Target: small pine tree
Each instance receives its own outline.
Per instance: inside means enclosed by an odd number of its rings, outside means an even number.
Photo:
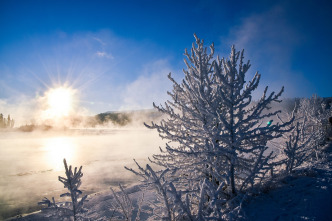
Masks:
[[[64,158],[64,163],[66,175],[66,178],[59,176],[58,180],[64,184],[64,188],[67,188],[69,192],[60,195],[60,197],[69,196],[71,197],[72,209],[74,220],[77,220],[77,214],[82,211],[83,207],[83,204],[87,197],[87,195],[85,195],[80,201],[78,198],[82,193],[79,189],[79,188],[81,184],[81,178],[84,174],[80,171],[82,170],[82,165],[77,172],[77,167],[76,166],[73,173],[72,168],[72,166],[68,166],[70,167],[68,168],[66,160]]]
[[[81,182],[81,177],[83,176],[82,169],[82,165],[78,171],[76,166],[73,173],[72,169],[72,165],[68,168],[66,160],[63,160],[65,168],[66,178],[59,176],[58,180],[64,184],[64,188],[68,188],[68,192],[60,195],[61,198],[66,196],[71,198],[71,202],[60,203],[66,207],[58,206],[54,199],[50,200],[47,198],[43,198],[45,199],[37,204],[42,205],[47,205],[47,209],[55,210],[57,216],[66,216],[70,211],[75,221],[82,217],[78,214],[85,211],[83,205],[87,198],[87,194],[79,200],[79,196],[83,193],[79,189]],[[71,205],[71,209],[67,208],[67,205]]]

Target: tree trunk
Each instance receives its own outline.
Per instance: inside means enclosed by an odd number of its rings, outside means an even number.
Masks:
[[[232,193],[235,197],[236,193],[235,182],[234,165],[231,161],[231,170],[230,168],[231,172],[230,170],[231,174],[231,187]]]

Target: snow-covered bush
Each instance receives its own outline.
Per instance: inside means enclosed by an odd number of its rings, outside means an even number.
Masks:
[[[79,214],[87,211],[83,207],[84,202],[87,198],[87,194],[79,200],[79,196],[83,193],[79,189],[81,182],[81,177],[83,176],[82,169],[82,165],[78,171],[76,166],[73,173],[72,169],[72,165],[68,168],[66,160],[64,158],[64,164],[65,168],[66,178],[59,176],[58,180],[64,184],[64,188],[68,188],[68,192],[60,195],[60,197],[70,197],[72,201],[66,202],[56,203],[53,197],[52,202],[49,199],[45,198],[37,204],[42,205],[47,205],[47,210],[52,210],[54,211],[53,215],[56,215],[60,217],[73,216],[74,220],[81,220],[85,218]]]
[[[143,180],[148,186],[152,186],[155,188],[156,196],[156,200],[150,203],[153,212],[149,218],[149,220],[163,220],[168,221],[179,220],[183,221],[188,220],[233,220],[242,216],[241,211],[242,203],[246,196],[245,194],[240,194],[232,199],[227,201],[219,197],[223,190],[224,183],[219,184],[217,187],[206,178],[199,183],[199,191],[177,190],[172,182],[168,180],[166,175],[172,171],[168,170],[154,171],[148,163],[145,168],[141,167],[136,161],[138,168],[138,172],[132,169],[126,168],[137,175],[143,178]]]
[[[133,202],[130,198],[128,194],[122,186],[123,185],[119,184],[120,191],[119,192],[115,192],[112,187],[111,190],[115,201],[113,206],[113,210],[112,217],[108,219],[112,220],[115,219],[115,220],[138,221],[140,220],[140,216],[142,209],[142,205],[144,197],[144,193],[143,195],[139,201],[136,206],[137,210],[135,215],[134,208],[135,206]]]
[[[326,104],[323,98],[318,97],[317,95],[314,95],[310,98],[295,99],[293,111],[284,113],[283,118],[288,119],[295,118],[289,128],[293,128],[290,132],[284,133],[282,137],[284,139],[279,139],[277,142],[271,141],[273,145],[281,150],[281,154],[277,157],[279,158],[272,163],[275,165],[284,165],[286,173],[292,173],[294,169],[295,169],[306,164],[312,164],[324,156],[321,146],[324,145],[327,139],[330,127],[328,123],[329,116],[331,115],[331,109],[327,108]],[[279,120],[283,123],[283,119],[278,116]]]
[[[138,171],[125,167],[126,169],[143,178],[146,185],[151,185],[154,187],[157,194],[156,202],[150,204],[153,210],[153,214],[150,218],[153,220],[175,220],[175,208],[171,208],[176,206],[172,204],[168,192],[168,182],[164,176],[170,171],[167,169],[160,172],[156,172],[147,164],[145,169],[142,167],[135,161],[138,167]]]
[[[283,134],[282,137],[284,139],[279,139],[278,142],[273,142],[275,146],[281,150],[281,155],[275,163],[277,165],[285,165],[285,169],[286,173],[293,173],[293,170],[301,166],[308,161],[314,152],[314,148],[312,146],[314,137],[312,133],[308,133],[307,120],[306,116],[298,116],[297,111],[296,105],[291,113],[286,113],[284,118],[292,121],[292,124],[287,127],[291,130]],[[282,122],[285,121],[278,115],[279,120]]]
[[[150,165],[145,169],[139,167],[140,175],[144,177],[146,182],[151,182],[157,189],[164,201],[164,205],[168,213],[164,214],[167,219],[176,220],[183,220],[183,215],[189,220],[214,220],[226,219],[225,213],[230,214],[242,201],[238,199],[264,176],[269,167],[268,162],[273,153],[266,154],[266,142],[281,136],[283,132],[290,131],[287,127],[291,122],[268,125],[262,123],[281,111],[268,112],[271,102],[280,102],[279,98],[283,91],[283,87],[277,95],[273,92],[268,95],[266,87],[262,96],[257,102],[253,103],[251,94],[258,86],[260,79],[260,74],[256,73],[251,81],[246,82],[245,77],[246,73],[250,67],[250,62],[244,63],[243,51],[238,53],[233,45],[229,59],[219,58],[214,59],[214,44],[211,45],[209,54],[203,44],[204,42],[195,36],[196,42],[192,45],[191,54],[185,51],[187,70],[184,70],[184,80],[178,84],[169,73],[169,78],[173,83],[173,91],[168,93],[172,100],[160,106],[154,105],[157,110],[167,116],[158,124],[152,123],[146,127],[158,130],[160,137],[168,140],[165,149],[161,149],[161,154],[155,155],[151,161],[165,169],[159,173],[153,173]]]
[[[304,117],[307,119],[307,130],[314,134],[314,140],[317,142],[313,145],[318,146],[326,143],[326,140],[328,136],[328,129],[327,131],[329,124],[328,120],[332,115],[332,110],[331,108],[327,108],[326,104],[322,98],[314,94],[312,97],[308,98],[303,98],[301,99],[299,104],[299,108],[297,112],[297,115]]]

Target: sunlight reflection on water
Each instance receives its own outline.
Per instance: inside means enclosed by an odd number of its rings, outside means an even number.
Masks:
[[[77,145],[73,140],[68,137],[54,137],[46,139],[45,140],[44,144],[42,148],[45,153],[45,161],[46,159],[48,165],[56,171],[61,171],[63,168],[63,161],[64,157],[68,162],[73,162],[74,160],[75,153],[77,150]]]

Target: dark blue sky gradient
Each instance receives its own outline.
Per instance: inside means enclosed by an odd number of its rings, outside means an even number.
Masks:
[[[315,93],[324,97],[332,96],[331,50],[332,28],[332,1],[313,0],[269,1],[225,1],[221,0],[183,1],[148,1],[144,0],[136,1],[34,1],[0,0],[0,95],[0,99],[9,106],[10,101],[19,102],[16,98],[24,95],[24,99],[33,99],[45,92],[48,88],[63,84],[68,84],[80,90],[81,105],[94,112],[122,109],[139,108],[150,108],[152,101],[163,102],[167,97],[151,97],[145,100],[137,101],[137,105],[129,105],[134,88],[150,88],[155,95],[171,89],[170,84],[163,79],[171,71],[178,79],[182,79],[183,57],[184,48],[190,48],[193,41],[193,33],[206,40],[206,47],[214,41],[217,55],[227,56],[231,45],[235,44],[238,49],[246,48],[246,59],[251,59],[252,67],[248,78],[257,70],[262,74],[261,86],[270,85],[273,90],[278,90],[284,84],[286,88],[285,97],[308,97]],[[144,86],[144,80],[156,86]]]

